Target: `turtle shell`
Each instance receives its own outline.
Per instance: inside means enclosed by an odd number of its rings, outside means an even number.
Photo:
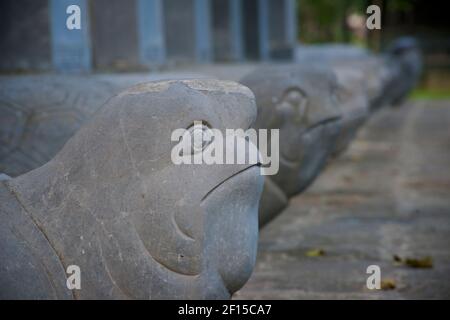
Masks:
[[[6,76],[0,78],[0,171],[14,177],[29,171],[44,164],[54,157],[67,141],[96,110],[120,89],[135,82],[131,80],[127,81],[88,76],[33,75],[31,76]]]

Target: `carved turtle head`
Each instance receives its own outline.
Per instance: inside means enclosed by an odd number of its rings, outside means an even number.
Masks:
[[[227,298],[247,281],[255,263],[258,229],[257,211],[263,180],[258,167],[250,164],[235,165],[207,164],[173,164],[171,152],[176,142],[171,141],[172,131],[182,128],[191,129],[195,121],[202,121],[203,129],[217,129],[225,133],[225,129],[249,128],[256,117],[256,108],[253,95],[248,88],[233,82],[213,80],[179,80],[147,83],[133,87],[110,99],[80,131],[71,138],[60,153],[48,164],[14,180],[18,186],[32,179],[40,191],[34,191],[30,204],[39,203],[40,208],[31,208],[30,212],[52,212],[51,217],[44,218],[49,235],[67,261],[80,265],[86,277],[92,277],[84,286],[86,294],[102,290],[94,279],[105,279],[104,283],[113,283],[112,293],[117,291],[126,296],[136,298]],[[192,153],[204,152],[217,142],[204,143]],[[42,191],[38,179],[49,174]],[[70,252],[70,248],[83,248],[85,254]]]
[[[314,66],[288,65],[274,65],[260,68],[243,78],[240,82],[247,86],[254,92],[258,109],[258,116],[255,124],[256,128],[280,129],[280,168],[278,174],[271,177],[283,190],[288,196],[298,193],[310,183],[322,168],[332,150],[339,131],[339,121],[341,113],[335,97],[337,85],[336,78],[330,69]]]

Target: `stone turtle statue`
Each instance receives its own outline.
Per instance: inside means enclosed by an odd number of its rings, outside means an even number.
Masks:
[[[258,129],[279,129],[280,139],[280,160],[279,172],[275,175],[266,177],[259,213],[261,227],[280,213],[287,205],[289,198],[300,193],[311,184],[322,170],[334,149],[339,135],[341,124],[341,113],[336,96],[337,82],[335,75],[329,68],[323,68],[319,66],[281,65],[260,67],[239,81],[251,89],[255,95],[258,109],[258,116],[254,126]]]
[[[171,160],[171,133],[177,128],[191,128],[194,121],[202,120],[205,125],[221,130],[250,127],[257,116],[254,95],[249,89],[234,82],[211,80],[179,80],[146,83],[129,89],[112,98],[98,110],[47,164],[15,178],[0,181],[0,299],[227,299],[247,281],[255,264],[258,233],[258,204],[264,181],[257,165],[175,165]],[[69,290],[66,286],[67,270],[73,264],[81,269],[81,289]],[[205,145],[191,152],[203,152],[210,144]]]

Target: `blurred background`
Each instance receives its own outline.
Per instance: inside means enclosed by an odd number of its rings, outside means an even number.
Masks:
[[[299,44],[339,42],[367,48],[376,52],[382,51],[392,39],[402,35],[412,35],[419,39],[424,51],[425,68],[420,87],[415,94],[436,97],[450,95],[450,21],[441,1],[418,0],[184,0],[2,0],[0,4],[0,73],[59,72],[127,72],[170,69],[182,65],[195,65],[199,64],[288,60],[292,59]],[[369,4],[378,4],[382,13],[382,30],[368,30],[365,25],[367,15],[365,11]],[[81,9],[81,30],[67,30],[66,25],[66,7],[76,3]]]
[[[416,97],[424,96],[428,98],[450,96],[450,21],[443,7],[443,2],[428,0],[344,0],[336,1],[330,0],[297,0],[298,40],[304,43],[316,43],[339,42],[349,43],[368,48],[376,52],[383,50],[396,38],[405,35],[415,36],[420,42],[424,55],[424,70],[420,87],[415,93]],[[366,8],[372,4],[377,4],[381,9],[382,30],[368,30],[365,25],[366,17]]]

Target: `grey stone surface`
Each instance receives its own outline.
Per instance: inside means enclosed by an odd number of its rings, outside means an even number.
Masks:
[[[337,155],[346,149],[354,137],[357,131],[370,115],[370,109],[371,101],[383,95],[383,90],[385,69],[381,60],[358,47],[339,45],[312,45],[310,46],[300,46],[297,50],[297,61],[301,64],[309,64],[322,65],[331,69],[336,74],[338,85],[336,96],[338,103],[342,109],[341,130],[335,147],[334,154]]]
[[[246,75],[253,71],[262,65],[258,63],[252,63],[247,62],[243,63],[218,63],[207,65],[185,66],[181,67],[176,70],[189,73],[199,73],[206,76],[219,79],[226,80],[238,81]]]
[[[363,125],[370,115],[368,89],[366,75],[359,69],[355,69],[340,65],[334,65],[333,68],[338,80],[337,100],[342,110],[341,128],[337,142],[334,150],[334,154],[337,155],[345,151],[353,140],[359,128]]]
[[[364,126],[346,153],[331,163],[310,188],[299,196],[292,199],[287,210],[261,231],[256,268],[250,280],[233,298],[240,299],[450,299],[450,195],[450,148],[446,147],[450,141],[450,100],[419,100],[406,103],[402,108],[385,108],[374,114]],[[390,290],[369,290],[366,286],[367,275],[366,270],[369,265],[379,265],[381,269],[381,280],[393,280],[397,288]],[[433,267],[428,269],[412,268],[394,263],[393,255],[418,259],[428,256],[432,257]],[[322,249],[325,255],[309,257],[307,251]]]
[[[398,105],[403,103],[409,94],[419,82],[423,67],[422,54],[420,46],[417,40],[411,37],[401,37],[393,42],[386,50],[386,54],[389,66],[396,70],[398,70],[386,93],[389,99],[389,103],[393,105]]]
[[[234,82],[211,80],[182,80],[147,83],[133,87],[113,97],[72,137],[55,157],[43,166],[11,180],[0,182],[0,298],[34,298],[91,299],[96,298],[177,299],[228,298],[248,280],[255,261],[258,230],[258,204],[263,182],[256,165],[173,165],[171,158],[171,133],[174,129],[190,127],[195,120],[202,120],[223,132],[226,128],[248,128],[256,118],[255,100],[250,90]],[[78,265],[81,270],[81,290],[67,291],[65,271],[69,265]]]
[[[324,167],[330,155],[333,151],[340,131],[341,110],[336,100],[337,80],[331,69],[317,66],[305,67],[297,65],[278,65],[259,68],[243,78],[240,82],[247,86],[254,92],[258,109],[258,117],[255,123],[255,129],[280,129],[280,166],[279,171],[276,175],[268,177],[271,181],[266,183],[263,194],[260,209],[260,226],[264,225],[278,214],[287,203],[286,199],[303,191],[317,176]]]
[[[8,76],[0,77],[0,148],[0,171],[12,176],[17,176],[36,168],[44,164],[56,155],[70,137],[110,98],[122,89],[139,83],[163,79],[198,78],[203,76],[198,73],[179,72],[175,73],[168,73],[115,75],[68,76],[54,75]]]
[[[99,74],[86,76],[78,75],[53,75],[49,74],[18,76],[0,76],[0,111],[2,115],[0,119],[0,171],[12,176],[17,176],[36,168],[46,163],[63,147],[66,142],[95,112],[104,103],[116,93],[125,88],[139,83],[158,80],[181,79],[211,79],[216,78],[237,81],[245,74],[256,68],[256,64],[238,64],[234,65],[218,65],[177,68],[173,71],[146,73],[116,74]]]
[[[389,104],[389,99],[387,98],[386,91],[396,72],[391,69],[389,64],[387,64],[384,58],[380,56],[370,55],[365,58],[357,59],[344,59],[344,58],[335,60],[330,63],[332,67],[336,72],[340,72],[344,70],[352,70],[361,74],[364,76],[364,81],[366,88],[369,108],[371,112],[376,110]]]
[[[325,61],[323,60],[348,59],[356,60],[361,59],[366,59],[370,52],[360,47],[355,46],[351,45],[339,44],[333,44],[320,44],[312,45],[310,44],[306,45],[302,44],[297,46],[295,52],[295,58],[300,61],[307,60],[312,61],[316,60]]]
[[[370,103],[372,111],[385,106],[393,106],[402,104],[418,83],[422,72],[423,63],[421,49],[418,41],[411,37],[401,37],[394,41],[379,58],[379,68],[384,71],[381,74],[382,84],[380,93],[371,98]]]
[[[23,76],[19,77],[1,77],[0,82],[0,111],[2,115],[0,119],[0,171],[12,176],[16,176],[42,165],[51,159],[62,147],[66,142],[93,113],[116,92],[118,88],[127,86],[99,80],[90,77],[50,76]]]
[[[0,173],[0,181],[8,180],[12,178],[11,177],[3,173]]]

